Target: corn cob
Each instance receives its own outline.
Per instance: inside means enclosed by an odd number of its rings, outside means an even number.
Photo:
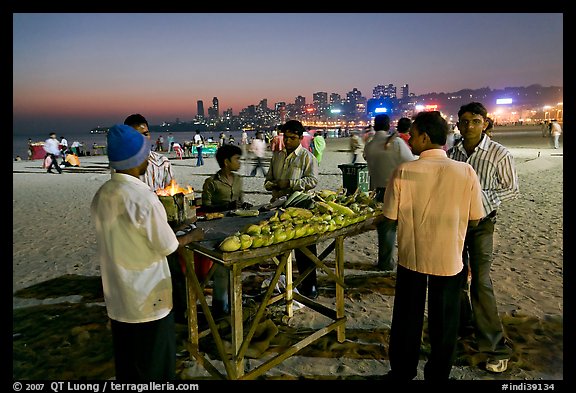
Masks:
[[[331,201],[327,201],[326,204],[333,208],[334,211],[340,214],[351,217],[356,215],[356,214],[353,210],[346,206],[344,206],[335,202]]]

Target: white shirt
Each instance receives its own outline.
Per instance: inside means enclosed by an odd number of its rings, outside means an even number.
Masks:
[[[53,138],[48,138],[45,142],[43,147],[46,152],[50,154],[54,154],[54,155],[58,156],[62,153],[59,147],[59,143],[57,139]]]
[[[415,160],[415,158],[410,149],[402,138],[396,137],[392,140],[385,150],[384,146],[389,137],[388,131],[376,131],[374,136],[365,146],[363,154],[368,166],[371,189],[374,190],[380,187],[385,188],[395,168],[403,162]]]
[[[251,151],[258,157],[262,158],[265,156],[266,146],[266,142],[258,138],[256,138],[252,140],[251,147]]]
[[[551,135],[561,135],[562,131],[560,124],[557,122],[552,122],[551,125]]]
[[[61,145],[67,147],[68,147],[68,144],[67,139],[63,138],[62,139],[60,142]]]
[[[172,229],[168,224],[165,209],[158,198],[145,183],[132,176],[120,173],[113,173],[110,180],[103,184],[94,196],[91,205],[91,213],[96,225],[97,253],[100,262],[103,287],[108,316],[113,320],[129,323],[137,323],[153,321],[165,317],[172,310],[172,286],[170,272],[166,256],[176,251],[178,245],[178,241]]]

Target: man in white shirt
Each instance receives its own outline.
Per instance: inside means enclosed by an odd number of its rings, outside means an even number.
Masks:
[[[109,180],[100,187],[91,202],[91,213],[96,226],[97,254],[100,262],[102,281],[107,312],[110,319],[115,359],[116,381],[134,381],[151,380],[166,381],[175,379],[176,349],[171,277],[167,256],[189,243],[203,239],[203,230],[195,229],[178,238],[168,223],[165,209],[156,195],[140,178],[147,170],[150,145],[146,137],[128,125],[114,125],[108,132],[107,139],[109,163],[114,170]]]
[[[266,172],[263,165],[263,160],[265,156],[266,146],[266,142],[262,138],[262,132],[258,131],[255,138],[252,141],[250,150],[254,154],[256,158],[256,162],[250,174],[252,177],[256,176],[259,167],[262,173],[266,177]]]
[[[53,132],[49,134],[49,138],[45,142],[43,147],[46,152],[45,161],[48,156],[50,158],[50,162],[47,167],[47,173],[54,173],[51,168],[56,168],[56,169],[60,175],[62,171],[57,161],[57,157],[61,156],[60,144],[56,137],[56,133]]]
[[[562,129],[560,125],[556,119],[552,119],[551,121],[550,132],[551,137],[552,135],[554,149],[558,149],[560,147],[559,143],[559,139],[562,133]]]
[[[376,191],[375,198],[377,202],[382,202],[387,184],[393,172],[399,164],[416,159],[410,149],[403,139],[389,135],[390,125],[390,119],[388,115],[384,114],[377,114],[374,119],[374,127],[375,133],[373,137],[365,146],[363,154],[368,166],[368,170],[370,178],[370,189]],[[386,271],[395,271],[395,263],[393,259],[397,230],[395,221],[391,223],[383,222],[377,225],[378,241],[378,257],[377,266],[379,270]]]

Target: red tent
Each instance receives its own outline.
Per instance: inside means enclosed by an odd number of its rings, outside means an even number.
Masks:
[[[30,158],[31,160],[40,159],[44,159],[46,152],[43,147],[44,143],[45,142],[35,142],[37,143],[32,143],[30,146],[32,153],[31,157]]]

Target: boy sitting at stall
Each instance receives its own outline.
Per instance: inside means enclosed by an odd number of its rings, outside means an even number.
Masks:
[[[219,212],[236,209],[243,206],[243,185],[242,178],[235,172],[239,170],[241,165],[240,158],[242,154],[242,150],[239,146],[230,144],[224,144],[217,149],[215,156],[220,168],[220,170],[205,180],[202,193],[202,205],[201,210],[205,212]],[[214,285],[212,299],[212,312],[215,318],[228,314],[230,313],[228,272],[223,266],[218,265],[215,270],[213,279]],[[199,254],[195,254],[195,258],[203,259]]]

